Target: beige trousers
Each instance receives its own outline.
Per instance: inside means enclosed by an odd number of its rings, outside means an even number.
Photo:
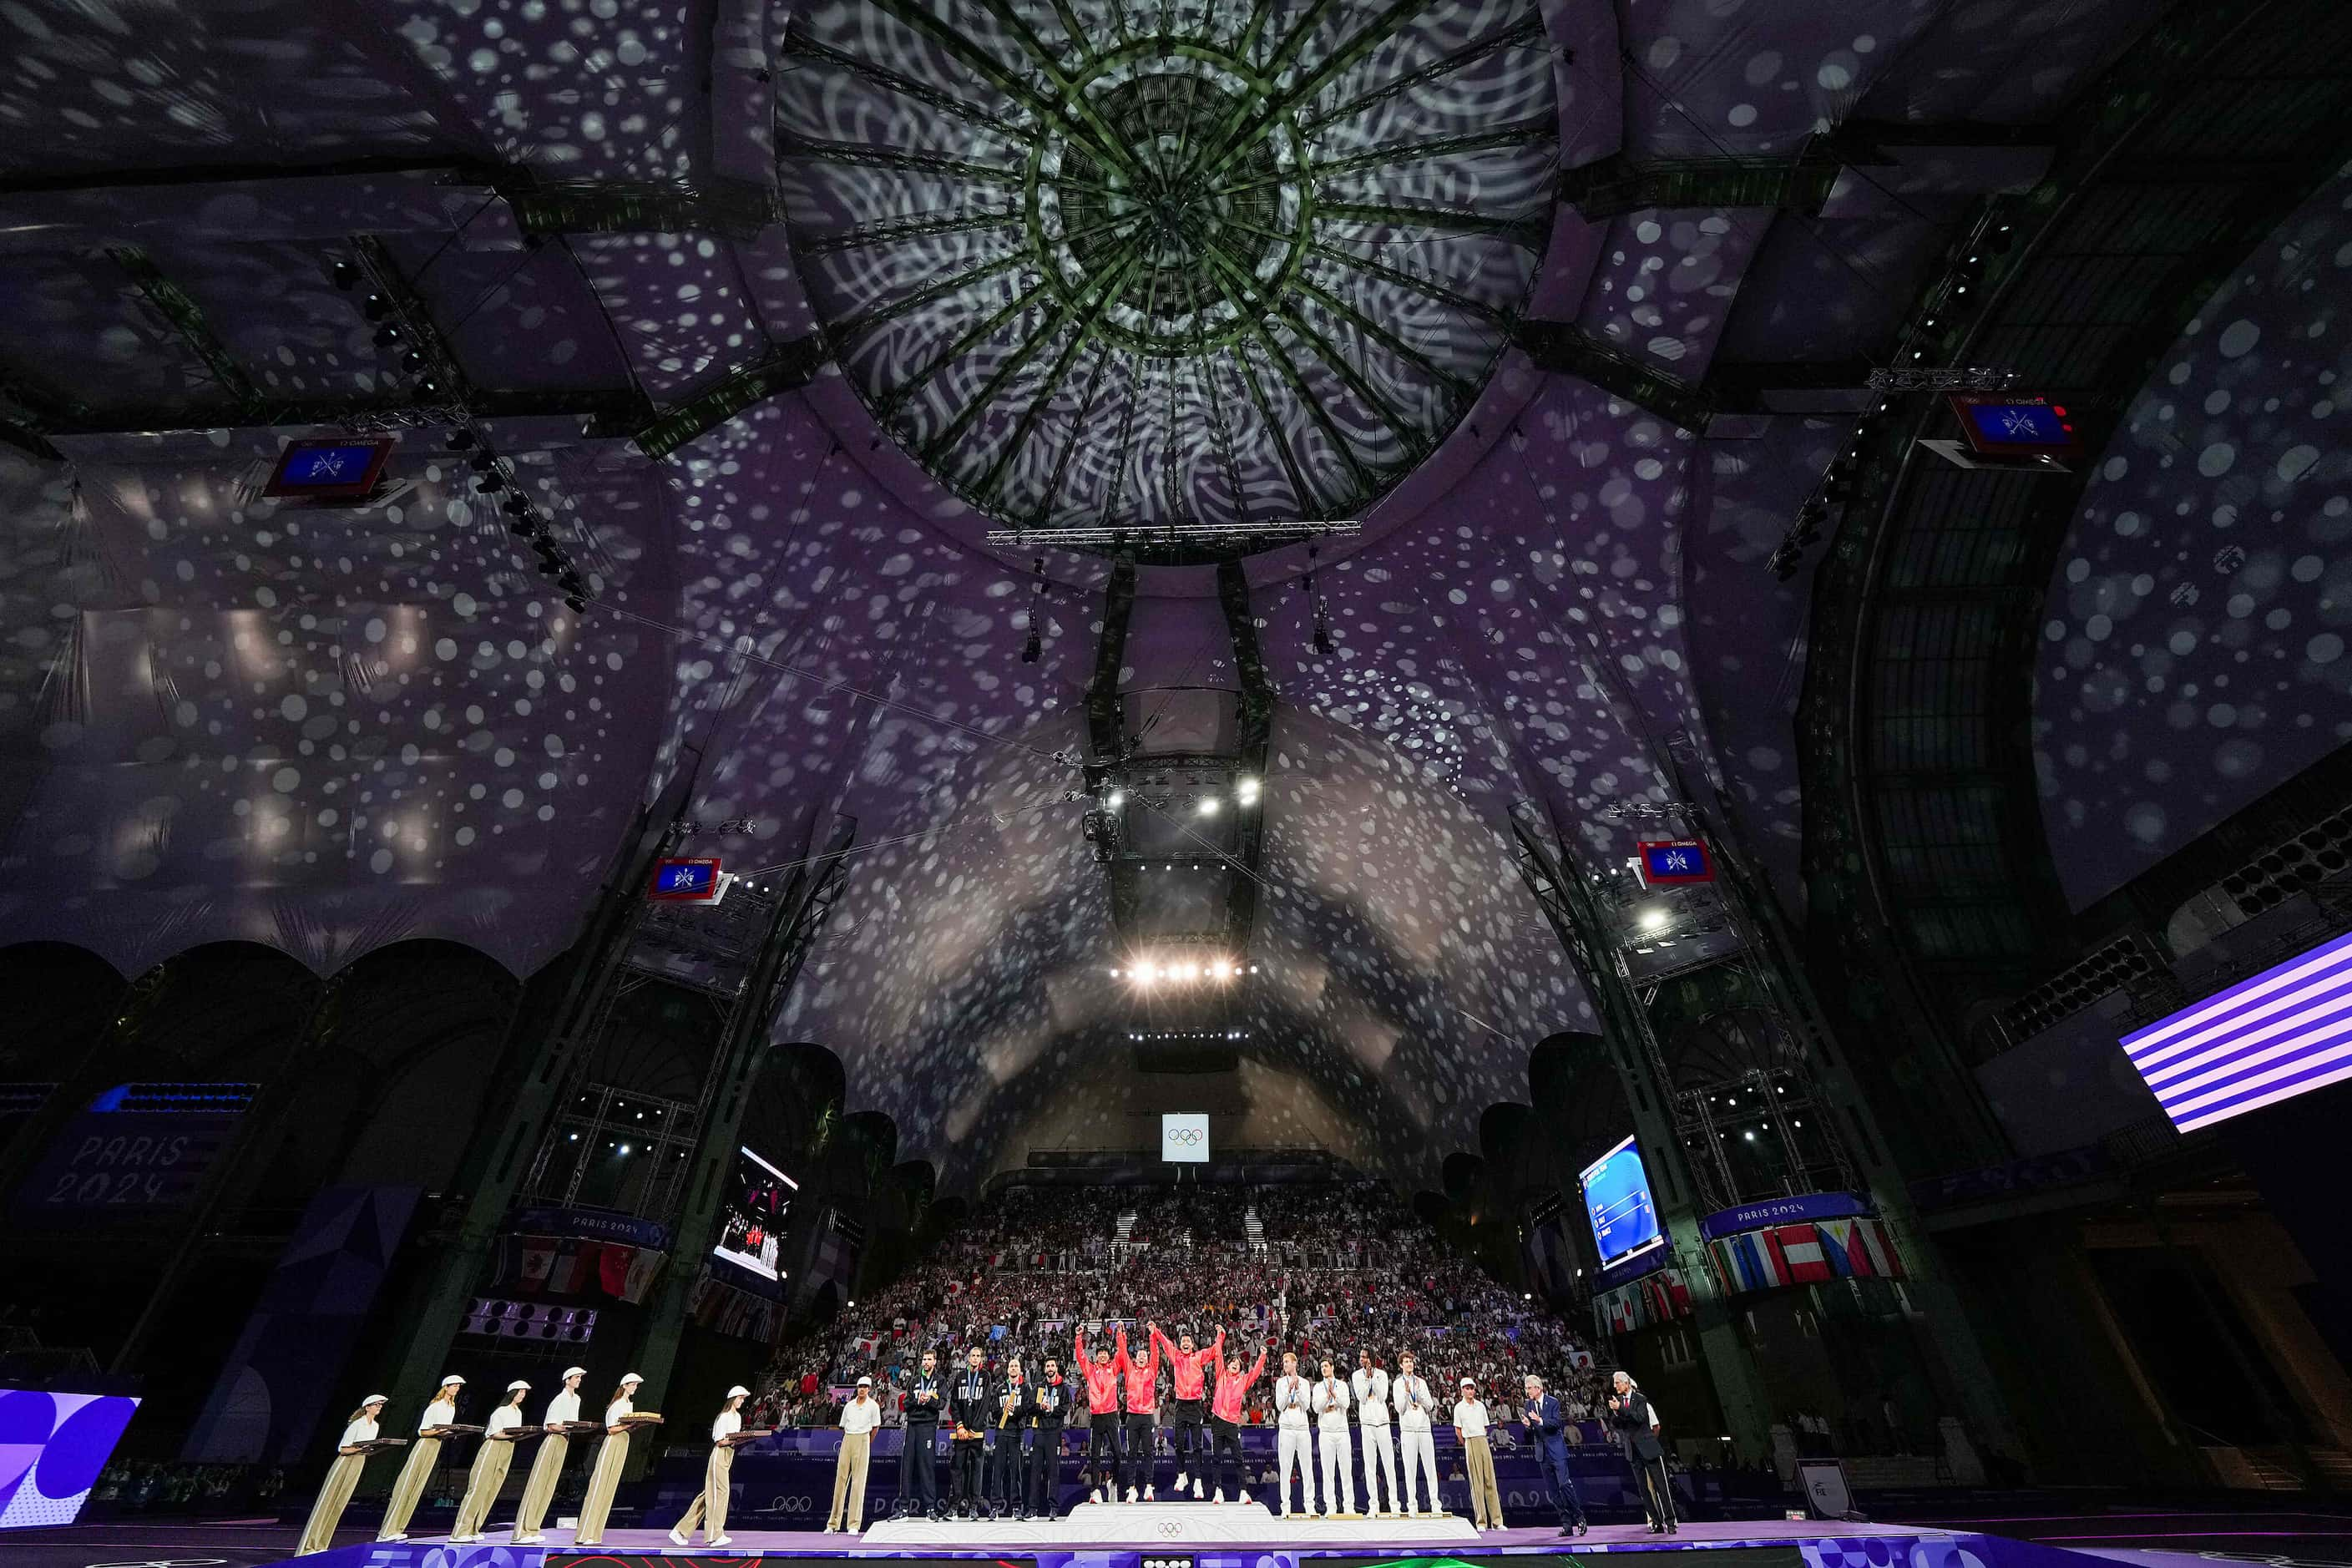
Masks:
[[[450,1531],[452,1541],[478,1537],[508,1475],[515,1446],[509,1441],[484,1438],[470,1468],[467,1490]]]
[[[297,1547],[296,1555],[311,1554],[330,1549],[341,1516],[352,1495],[368,1456],[362,1454],[339,1455],[324,1479]]]
[[[388,1541],[403,1535],[425,1489],[437,1461],[441,1439],[421,1437],[415,1440],[388,1501],[378,1541]]]
[[[861,1532],[871,1448],[872,1433],[844,1434],[837,1455],[835,1482],[826,1530],[841,1529],[845,1522],[845,1503],[846,1528],[852,1533]]]
[[[1463,1440],[1474,1522],[1480,1529],[1501,1528],[1503,1524],[1502,1508],[1489,1440],[1481,1435]]]
[[[541,1440],[519,1505],[512,1538],[520,1541],[539,1533],[548,1507],[557,1489],[568,1450],[568,1437],[551,1434]]]
[[[574,1539],[574,1545],[601,1544],[603,1533],[627,1457],[630,1437],[626,1432],[615,1434],[607,1432],[599,1449],[582,1506]]]
[[[699,1521],[705,1530],[706,1543],[724,1538],[732,1464],[736,1450],[731,1446],[714,1445],[706,1465],[705,1486],[674,1529],[680,1535],[690,1535]]]

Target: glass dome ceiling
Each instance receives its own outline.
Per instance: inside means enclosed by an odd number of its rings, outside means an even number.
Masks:
[[[1558,128],[1551,52],[1533,0],[1500,0],[1442,8],[1285,0],[1158,5],[1116,0],[838,0],[796,14],[776,103],[788,221],[802,277],[845,371],[880,425],[929,471],[983,513],[1044,537],[1072,527],[1127,531],[1115,543],[1150,555],[1200,531],[1357,517],[1437,447],[1475,400],[1528,295],[1549,234]]]

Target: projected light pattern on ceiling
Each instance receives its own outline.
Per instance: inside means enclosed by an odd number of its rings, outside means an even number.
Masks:
[[[933,8],[919,0],[853,0],[797,15],[776,104],[789,226],[803,281],[851,380],[879,423],[924,466],[973,506],[1017,525],[1134,527],[1141,548],[1154,526],[1356,517],[1433,451],[1478,397],[1549,239],[1558,120],[1550,55],[1533,0],[1496,0],[1434,10],[1297,3],[1146,11],[1110,0]]]
[[[2345,397],[2345,289],[2352,266],[2352,168],[2328,183],[2250,258],[2168,353],[2098,461],[2051,583],[2035,685],[2036,758],[2050,841],[2066,891],[2078,909],[2161,859],[2352,736],[2352,461],[2345,455],[2352,403]]]

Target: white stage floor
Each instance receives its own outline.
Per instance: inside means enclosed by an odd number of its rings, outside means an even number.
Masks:
[[[1286,1521],[1258,1502],[1222,1505],[1187,1502],[1081,1503],[1061,1520],[935,1521],[914,1519],[887,1521],[869,1527],[859,1539],[863,1543],[879,1545],[1044,1545],[1183,1543],[1290,1544],[1354,1544],[1371,1539],[1400,1544],[1475,1542],[1478,1534],[1468,1519],[1444,1514],[1416,1518],[1316,1518],[1300,1513]]]

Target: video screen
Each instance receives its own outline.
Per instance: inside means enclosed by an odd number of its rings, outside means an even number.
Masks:
[[[723,1225],[714,1255],[772,1281],[781,1281],[779,1256],[797,1183],[748,1148],[739,1148],[734,1184],[723,1211]]]
[[[2177,1128],[2185,1133],[2352,1077],[2352,933],[2330,941],[2122,1038],[2121,1047]]]
[[[1664,1246],[1666,1240],[1660,1228],[1646,1173],[1633,1138],[1630,1136],[1580,1173],[1580,1184],[1602,1269]]]
[[[1170,1163],[1206,1163],[1210,1159],[1209,1118],[1205,1113],[1162,1113],[1161,1159]]]

